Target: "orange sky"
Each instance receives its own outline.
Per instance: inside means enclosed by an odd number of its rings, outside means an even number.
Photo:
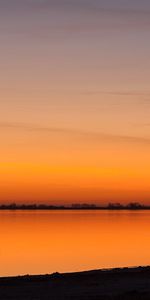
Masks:
[[[66,203],[78,202],[103,203],[111,201],[139,201],[150,204],[150,124],[149,120],[150,112],[150,91],[149,87],[150,69],[149,56],[150,48],[149,35],[150,25],[149,21],[150,5],[147,1],[126,1],[121,7],[118,0],[110,1],[93,0],[86,3],[82,0],[69,2],[64,0],[60,1],[12,1],[8,0],[0,2],[0,16],[1,20],[0,35],[1,66],[0,79],[0,202],[33,202]]]

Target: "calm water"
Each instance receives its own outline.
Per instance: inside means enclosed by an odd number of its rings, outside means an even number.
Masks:
[[[101,211],[44,211],[33,212],[29,211],[7,212],[2,211],[0,214],[0,276],[24,274],[30,274],[49,273],[58,271],[62,272],[84,270],[100,268],[126,266],[145,265],[150,265],[150,211],[132,212],[125,211],[121,212]]]

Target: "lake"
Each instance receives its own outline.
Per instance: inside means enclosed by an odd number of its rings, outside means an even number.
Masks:
[[[62,272],[79,271],[93,269],[143,265],[150,265],[150,211],[79,211],[64,211],[0,211],[0,276],[4,276],[28,274],[43,274],[55,272]]]

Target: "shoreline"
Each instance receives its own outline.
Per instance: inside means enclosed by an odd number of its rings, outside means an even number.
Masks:
[[[106,211],[149,211],[150,209],[150,207],[136,208],[129,208],[125,207],[121,208],[111,208],[105,207],[87,208],[74,208],[68,207],[60,208],[62,207],[50,208],[39,208],[41,207],[33,208],[28,207],[26,208],[20,208],[22,207],[14,208],[1,208],[0,206],[0,211],[99,211],[97,210]]]
[[[148,204],[143,204],[136,202],[131,202],[127,204],[115,203],[110,203],[102,205],[98,204],[84,203],[80,203],[68,205],[66,204],[58,205],[42,203],[27,203],[29,204],[21,203],[23,204],[15,203],[11,203],[7,204],[1,203],[0,206],[0,211],[6,210],[10,210],[14,211],[19,210],[45,210],[111,210],[109,211],[118,210],[136,211],[141,210],[150,210],[150,205]]]
[[[116,300],[123,299],[121,300],[138,299],[146,300],[150,299],[150,266],[143,267],[130,267],[110,269],[103,269],[79,272],[71,273],[56,273],[44,275],[29,275],[10,277],[0,277],[0,299],[4,300],[8,299],[25,300],[33,299],[40,300],[40,299],[47,300],[49,299],[54,300],[104,300],[111,299]]]
[[[150,271],[150,265],[140,265],[138,266],[133,266],[117,267],[103,268],[97,269],[93,269],[77,271],[58,272],[47,273],[39,274],[28,274],[16,275],[0,276],[0,283],[2,279],[3,280],[16,279],[20,278],[23,279],[29,278],[33,279],[38,278],[47,278],[45,277],[53,278],[64,277],[79,275],[87,275],[95,273],[99,274],[124,273],[128,273],[146,271]]]

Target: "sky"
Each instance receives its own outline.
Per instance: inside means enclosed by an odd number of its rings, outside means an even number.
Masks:
[[[110,202],[116,202],[127,203],[131,201],[137,201],[150,204],[150,64],[149,56],[150,50],[150,0],[144,0],[15,0],[0,0],[0,152],[0,203],[18,202],[23,203],[29,202],[61,204],[67,204],[83,202],[104,204]]]

